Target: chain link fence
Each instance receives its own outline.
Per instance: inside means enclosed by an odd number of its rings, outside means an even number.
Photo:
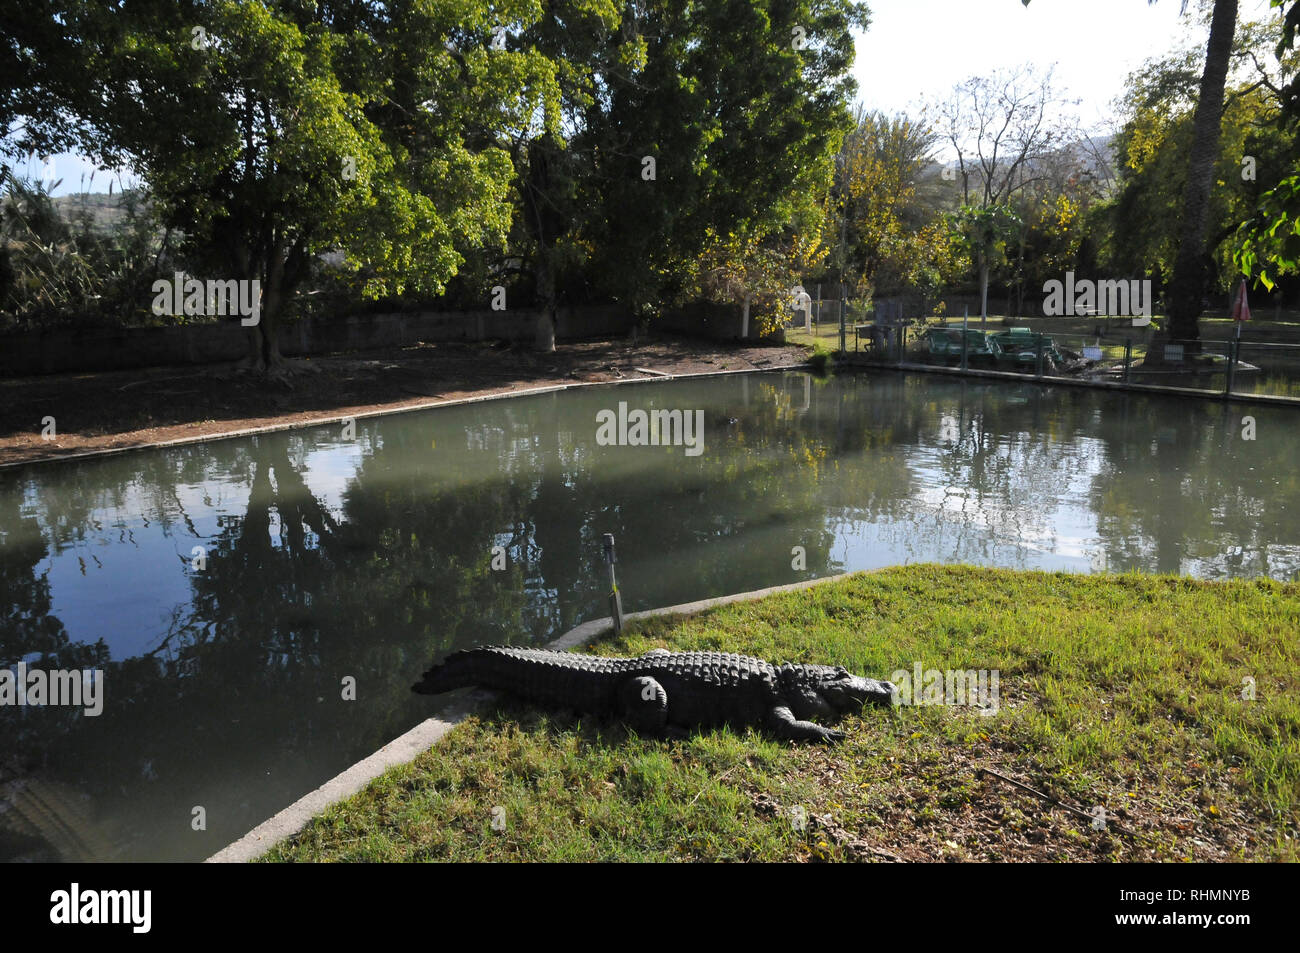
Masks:
[[[1251,340],[1249,324],[1243,329],[1244,339],[1163,340],[1159,335],[1137,329],[1131,334],[1042,333],[1033,329],[1034,321],[1027,318],[1022,326],[979,328],[973,319],[963,333],[960,323],[876,322],[875,315],[849,301],[845,309],[845,349],[857,362],[934,365],[975,370],[999,370],[1046,378],[1057,377],[1165,386],[1243,395],[1267,395],[1300,399],[1300,324],[1294,330],[1271,328],[1266,333],[1296,340],[1270,341]],[[812,338],[835,351],[840,348],[839,300],[814,301]]]

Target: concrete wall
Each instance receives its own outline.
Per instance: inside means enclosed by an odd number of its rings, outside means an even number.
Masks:
[[[235,321],[221,323],[159,328],[55,328],[0,336],[0,375],[11,376],[129,369],[156,366],[207,364],[240,360],[247,352],[247,331]],[[496,312],[417,312],[306,319],[280,328],[281,352],[292,356],[408,345],[418,342],[508,340],[534,340],[539,311],[521,310]],[[626,335],[633,325],[632,316],[616,305],[560,309],[557,315],[557,339],[566,340]]]

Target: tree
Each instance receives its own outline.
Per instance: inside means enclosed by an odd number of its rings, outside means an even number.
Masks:
[[[1215,166],[1218,159],[1225,87],[1233,45],[1238,0],[1214,0],[1213,11],[1204,69],[1193,119],[1193,132],[1187,162],[1188,173],[1183,200],[1180,240],[1168,297],[1168,336],[1174,340],[1199,342],[1198,318],[1202,310],[1205,290],[1205,255],[1207,226]]]
[[[1068,109],[1073,103],[1055,89],[1051,70],[1042,75],[1029,65],[983,77],[972,77],[956,87],[948,98],[930,106],[939,132],[956,152],[963,198],[962,210],[953,220],[971,253],[979,273],[982,321],[987,319],[987,297],[991,269],[1004,244],[1021,219],[1011,205],[1018,195],[1045,176],[1044,165],[1054,152],[1076,139],[1076,124]]]
[[[1020,217],[1010,205],[992,205],[988,206],[964,205],[951,219],[954,230],[968,250],[978,272],[981,292],[981,323],[986,324],[988,315],[987,296],[991,269],[1003,256],[1007,242],[1022,224]]]
[[[929,105],[938,132],[956,152],[963,193],[963,204],[984,207],[1005,203],[1040,176],[1038,164],[1058,148],[1077,139],[1077,124],[1068,109],[1078,102],[1066,98],[1055,88],[1052,70],[1042,74],[1029,65],[970,78],[956,87],[948,98]]]
[[[1224,94],[1233,46],[1239,0],[1202,0],[1207,4],[1212,2],[1210,29],[1193,121],[1193,136],[1188,150],[1187,169],[1180,220],[1180,237],[1168,298],[1169,338],[1191,342],[1193,350],[1199,346],[1198,318],[1202,310],[1205,276],[1205,241],[1215,164],[1219,156],[1220,122],[1224,106]],[[1159,360],[1160,348],[1150,350],[1148,358]],[[1183,0],[1181,10],[1186,12],[1189,0]],[[1027,7],[1032,0],[1021,0]]]
[[[743,299],[790,278],[813,251],[810,236],[818,233],[833,155],[848,127],[853,47],[850,26],[867,26],[867,7],[852,0],[728,0],[707,4],[678,0],[649,5],[633,1],[610,7],[592,0],[550,4],[538,27],[526,39],[560,65],[561,136],[540,140],[517,152],[522,221],[543,307],[551,312],[563,286],[580,284],[586,294],[620,302],[644,317],[708,287]]]
[[[554,103],[557,122],[545,129],[523,129],[514,139],[511,150],[518,200],[518,248],[531,263],[536,299],[542,309],[536,347],[545,353],[555,349],[558,284],[563,263],[575,257],[575,246],[589,199],[590,183],[581,181],[595,173],[591,128],[607,101],[609,85],[623,70],[633,77],[644,63],[644,42],[634,29],[624,28],[624,16],[636,20],[637,6],[612,0],[545,0],[539,18],[517,38],[520,48],[533,50],[554,65],[557,88]]]
[[[325,4],[272,0],[199,0],[182,4],[146,0],[117,7],[69,2],[61,12],[62,36],[32,38],[64,54],[70,37],[82,85],[51,87],[61,112],[77,119],[69,128],[87,154],[108,165],[128,164],[148,182],[163,222],[185,233],[184,250],[222,278],[260,283],[260,320],[251,327],[250,366],[275,371],[282,366],[277,331],[295,288],[305,279],[318,253],[341,249],[364,294],[439,293],[470,250],[503,240],[510,220],[510,160],[504,144],[509,131],[540,121],[552,82],[548,64],[535,53],[491,49],[494,26],[530,22],[538,13],[532,0],[503,0],[490,10],[475,0],[420,0],[386,6],[351,0]]]
[[[1262,196],[1254,216],[1242,223],[1238,235],[1239,245],[1233,259],[1243,274],[1255,277],[1256,282],[1271,290],[1279,277],[1300,272],[1300,160],[1292,156],[1292,172]],[[1300,73],[1281,89],[1282,108],[1278,118],[1278,128],[1289,137],[1294,149],[1300,125]],[[1300,4],[1289,0],[1272,0],[1272,7],[1283,12],[1283,32],[1275,52],[1279,62],[1290,58],[1297,30],[1300,26]]]
[[[730,270],[756,278],[755,265],[766,280],[788,282],[818,254],[813,237],[820,232],[826,209],[822,201],[833,175],[833,157],[852,122],[847,106],[856,87],[848,74],[853,60],[852,27],[867,28],[870,19],[866,5],[849,0],[733,0],[698,5],[678,0],[652,18],[646,29],[660,38],[649,46],[647,68],[639,86],[627,88],[611,118],[630,129],[636,116],[649,120],[637,138],[654,146],[660,172],[647,197],[646,183],[625,174],[611,180],[607,238],[626,238],[626,242],[603,240],[599,245],[648,262],[660,275],[659,297],[672,302],[695,294],[694,263],[704,248],[733,248],[745,258]],[[752,279],[737,289],[735,301],[758,290]],[[628,271],[626,258],[602,270],[613,275]]]
[[[77,133],[85,131],[84,121],[67,107],[85,87],[81,49],[85,38],[76,27],[85,3],[74,0],[58,3],[47,0],[12,0],[6,3],[4,27],[0,32],[0,159],[6,160],[0,170],[0,186],[12,173],[7,160],[34,153],[43,156],[64,152],[76,143]]]
[[[1186,191],[1187,157],[1194,134],[1193,117],[1205,50],[1189,47],[1148,63],[1128,77],[1124,99],[1125,121],[1114,142],[1122,184],[1113,206],[1107,211],[1111,244],[1107,257],[1116,269],[1136,260],[1146,263],[1159,297],[1163,297],[1183,238],[1179,211]],[[1237,31],[1232,61],[1241,68],[1230,73],[1224,99],[1219,153],[1212,178],[1220,187],[1212,190],[1207,215],[1205,247],[1206,286],[1225,293],[1233,284],[1231,259],[1239,244],[1231,239],[1243,219],[1249,218],[1262,193],[1276,185],[1293,149],[1293,139],[1278,129],[1275,120],[1283,107],[1278,77],[1260,63],[1260,52],[1274,44],[1271,23],[1244,22]]]
[[[936,136],[929,128],[904,116],[890,117],[858,108],[854,128],[842,147],[844,204],[849,216],[846,242],[854,271],[869,288],[876,289],[882,282],[895,288],[910,283],[926,243],[917,238],[939,218],[938,209],[921,197],[917,189],[923,173],[932,163],[930,155]]]

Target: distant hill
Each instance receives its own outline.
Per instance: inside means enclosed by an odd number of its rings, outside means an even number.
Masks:
[[[58,196],[51,200],[61,216],[71,223],[78,223],[88,217],[93,231],[104,233],[111,232],[121,227],[126,217],[124,206],[129,197],[139,198],[140,192],[116,192],[111,195],[104,193],[86,193]]]
[[[1046,170],[1048,166],[1063,162],[1067,168],[1077,170],[1093,180],[1096,189],[1103,195],[1109,194],[1116,185],[1116,172],[1113,154],[1113,135],[1087,137],[1056,150],[1045,161],[1032,161],[1026,164],[1026,172],[1031,174]],[[919,181],[933,187],[935,181],[957,181],[959,165],[955,160],[946,163],[932,162],[918,176]],[[972,185],[980,179],[976,172],[972,177]]]

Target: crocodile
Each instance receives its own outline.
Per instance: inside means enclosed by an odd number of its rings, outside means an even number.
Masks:
[[[745,655],[710,652],[670,652],[660,648],[636,657],[604,657],[532,648],[489,646],[452,653],[440,664],[429,669],[411,690],[423,694],[438,694],[470,686],[496,690],[545,706],[569,708],[583,713],[618,716],[639,733],[667,734],[690,727],[751,726],[766,730],[779,739],[831,743],[844,739],[846,733],[814,723],[812,717],[830,718],[861,710],[865,704],[890,705],[896,690],[891,683],[853,675],[843,667],[785,663],[779,666]]]

